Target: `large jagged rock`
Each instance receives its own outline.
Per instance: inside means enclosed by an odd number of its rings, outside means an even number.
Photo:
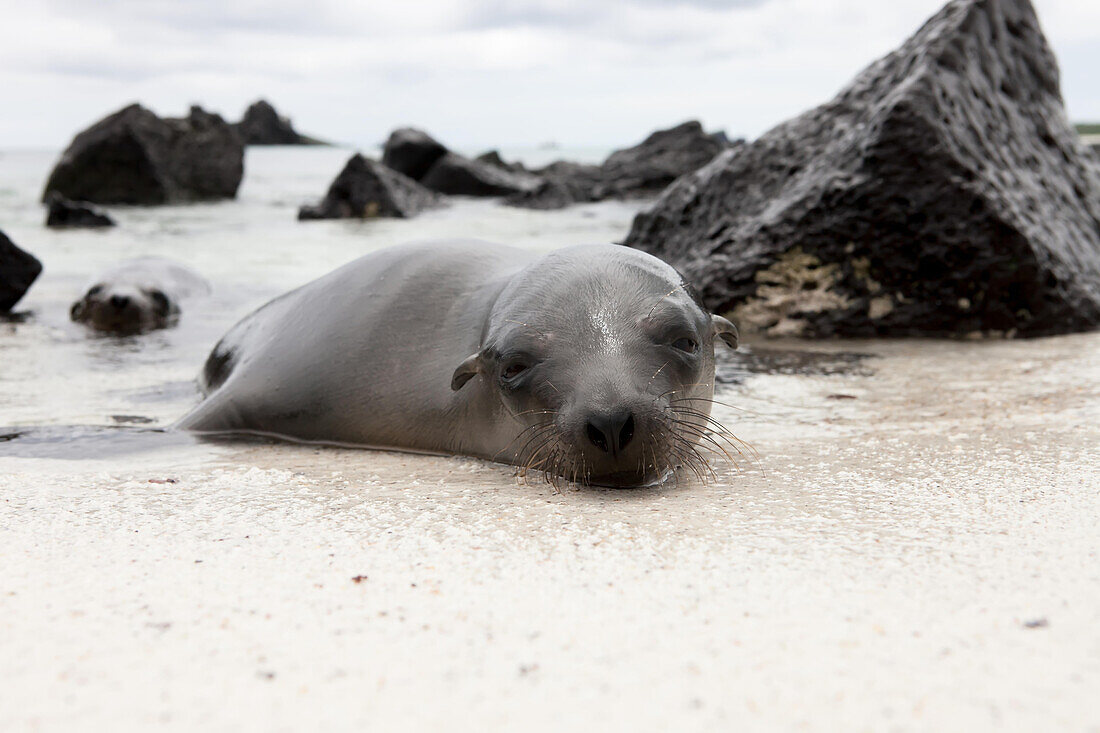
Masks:
[[[447,148],[423,131],[412,128],[400,128],[392,132],[384,146],[382,161],[383,164],[415,180],[421,180],[433,165],[448,152]]]
[[[742,145],[743,141],[729,142],[724,133],[707,134],[698,121],[688,121],[671,128],[654,132],[638,145],[612,153],[600,166],[583,165],[561,161],[534,172],[546,181],[532,191],[509,198],[507,204],[528,208],[553,209],[574,204],[614,198],[631,198],[655,195],[680,176],[698,169],[731,145]]]
[[[115,226],[115,222],[106,214],[90,206],[80,202],[75,202],[65,198],[56,192],[52,192],[47,197],[48,212],[46,226],[52,228],[105,228]]]
[[[235,125],[237,131],[245,145],[310,145],[321,144],[317,140],[299,134],[294,128],[289,118],[279,115],[273,106],[265,100],[258,100],[247,108],[241,121]]]
[[[35,257],[16,246],[4,233],[0,231],[0,313],[5,313],[11,310],[27,291],[42,271],[42,265]]]
[[[234,198],[243,174],[243,145],[235,130],[219,116],[193,106],[185,119],[160,118],[150,111],[136,104],[114,113],[76,136],[53,170],[45,188],[44,198],[54,191],[70,199],[103,204],[156,204]]]
[[[1100,325],[1100,173],[1067,121],[1060,94],[1058,68],[1028,0],[953,0],[896,51],[870,66],[831,102],[778,126],[750,145],[724,153],[702,169],[675,182],[648,211],[638,214],[626,243],[669,260],[699,287],[708,306],[770,334],[856,335],[958,334],[997,331],[1036,335],[1087,329]]]
[[[480,162],[449,152],[437,160],[420,180],[423,185],[435,191],[446,194],[486,197],[497,196],[506,196],[523,193],[533,190],[541,183],[540,179],[527,174],[510,172],[490,164]]]
[[[331,185],[323,201],[319,205],[302,207],[297,217],[301,220],[345,218],[363,218],[386,217],[409,218],[428,208],[440,205],[440,197],[415,181],[375,161],[356,154],[349,161]]]

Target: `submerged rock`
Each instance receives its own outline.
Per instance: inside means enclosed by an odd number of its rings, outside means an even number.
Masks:
[[[23,296],[42,271],[42,265],[35,257],[16,246],[4,233],[0,231],[0,312],[9,312]]]
[[[103,228],[115,226],[115,222],[109,216],[86,204],[69,200],[54,191],[47,196],[48,212],[46,226],[53,228]]]
[[[234,198],[243,174],[243,145],[235,130],[218,115],[193,107],[186,119],[161,118],[135,103],[107,117],[76,136],[53,170],[45,188],[44,198],[54,191],[70,199],[103,204],[154,204]]]
[[[1040,335],[1091,328],[1100,324],[1100,170],[1067,121],[1060,94],[1057,66],[1028,0],[952,0],[899,49],[869,67],[832,101],[778,126],[748,146],[724,152],[710,164],[670,186],[651,209],[638,215],[625,243],[667,259],[697,285],[710,308],[733,313],[743,327],[773,334],[854,335],[960,334],[995,331]]]
[[[641,197],[658,193],[680,176],[698,169],[732,144],[741,145],[742,141],[730,144],[724,134],[707,134],[698,121],[689,121],[668,129],[654,132],[638,145],[614,152],[599,166],[583,165],[561,161],[534,172],[545,179],[545,183],[532,191],[511,197],[507,204],[529,208],[551,209],[579,203],[615,198]]]
[[[505,196],[527,192],[536,188],[541,182],[539,178],[521,173],[514,173],[489,164],[472,160],[456,154],[448,152],[437,160],[420,180],[423,185],[433,190],[444,194],[474,196]]]
[[[294,129],[289,118],[279,115],[273,106],[265,100],[259,100],[247,108],[241,121],[235,125],[240,136],[245,145],[311,145],[322,144],[318,141],[300,134]]]
[[[415,181],[375,161],[356,154],[349,161],[331,185],[323,201],[315,206],[303,206],[297,215],[300,220],[346,218],[363,218],[386,217],[409,218],[428,208],[441,204],[440,197]]]
[[[447,148],[423,131],[412,128],[400,128],[392,132],[384,146],[382,163],[390,168],[415,180],[420,180],[438,160],[448,153]]]

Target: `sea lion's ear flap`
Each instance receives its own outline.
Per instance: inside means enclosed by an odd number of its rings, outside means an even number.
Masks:
[[[717,315],[712,315],[712,320],[714,335],[726,343],[731,349],[738,349],[739,337],[738,330],[734,324],[725,318]]]
[[[481,371],[481,353],[474,353],[463,361],[456,369],[452,375],[451,386],[452,390],[456,391],[460,389],[473,377]]]

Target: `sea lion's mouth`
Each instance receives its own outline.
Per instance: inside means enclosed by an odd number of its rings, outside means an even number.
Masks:
[[[626,471],[596,476],[590,476],[584,485],[600,488],[629,489],[641,489],[655,487],[667,482],[675,473],[674,468],[668,467],[659,473],[646,470],[634,471]]]

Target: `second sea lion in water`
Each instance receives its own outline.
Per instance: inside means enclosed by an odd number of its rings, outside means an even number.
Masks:
[[[196,431],[260,433],[301,440],[474,456],[544,471],[580,482],[612,486],[636,486],[657,483],[679,465],[699,472],[706,464],[697,447],[708,439],[716,339],[736,347],[737,331],[728,320],[705,312],[693,290],[674,269],[649,254],[617,245],[569,247],[543,255],[484,242],[458,241],[403,246],[374,252],[268,303],[233,327],[211,352],[200,381],[207,398],[178,425]]]
[[[82,297],[71,305],[70,315],[72,320],[84,324],[97,331],[123,335],[135,334],[172,326],[177,322],[181,312],[181,301],[210,292],[210,286],[200,275],[181,263],[158,257],[143,257],[122,262],[95,278]]]

